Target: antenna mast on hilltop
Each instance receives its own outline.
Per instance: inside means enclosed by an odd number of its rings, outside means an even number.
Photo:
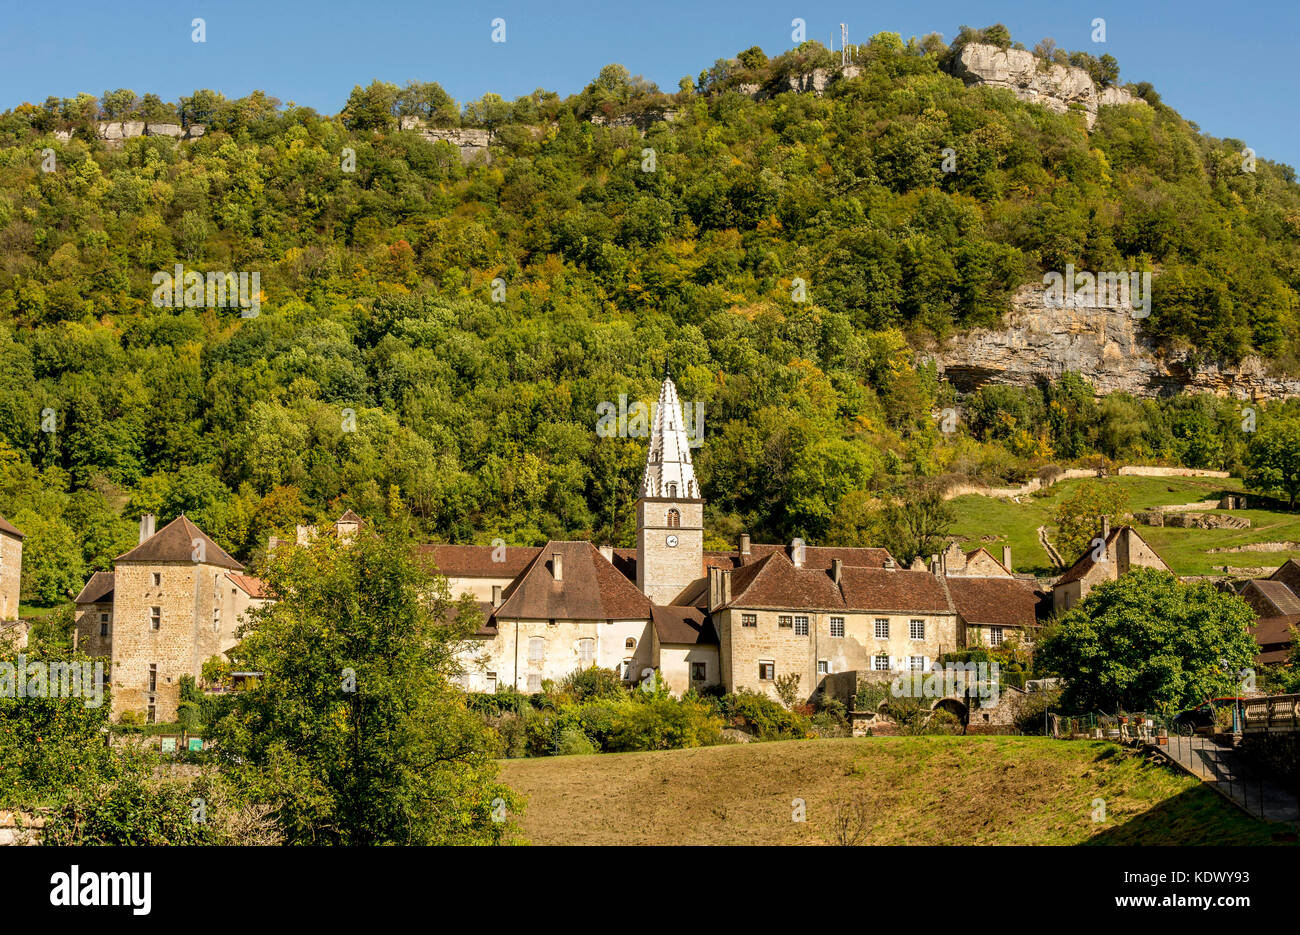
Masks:
[[[840,23],[841,41],[841,65],[848,65],[847,36],[847,27],[845,23]]]

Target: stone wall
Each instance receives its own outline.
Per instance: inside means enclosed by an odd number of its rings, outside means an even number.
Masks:
[[[0,621],[18,619],[19,607],[23,539],[6,533],[0,533]]]
[[[44,817],[38,813],[9,810],[0,810],[0,846],[33,846],[41,844],[45,822]]]

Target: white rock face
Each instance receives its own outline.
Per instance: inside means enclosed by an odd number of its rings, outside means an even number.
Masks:
[[[1090,75],[1081,68],[1045,63],[1030,52],[977,43],[963,46],[954,67],[953,72],[968,83],[1007,88],[1022,100],[1037,103],[1059,113],[1068,113],[1074,105],[1083,111],[1087,127],[1091,129],[1097,118],[1099,107],[1104,106],[1145,102],[1121,88],[1107,88],[1099,92]]]
[[[167,123],[150,123],[145,128],[146,135],[153,136],[165,136],[175,138],[181,138],[184,134],[184,130],[180,125]]]
[[[1044,287],[1028,285],[1013,296],[1013,310],[1005,316],[1002,329],[976,329],[951,341],[935,358],[939,368],[958,389],[966,392],[984,383],[1031,386],[1040,378],[1056,379],[1066,370],[1077,372],[1090,381],[1101,395],[1121,390],[1138,397],[1168,396],[1184,392],[1206,392],[1248,400],[1271,400],[1300,395],[1300,379],[1270,376],[1262,359],[1249,357],[1230,369],[1213,363],[1190,369],[1186,352],[1161,356],[1141,333],[1140,320],[1120,308],[1049,307],[1044,301]]]
[[[71,141],[73,135],[71,131],[63,130],[56,130],[53,134],[56,140],[62,143],[67,143]]]

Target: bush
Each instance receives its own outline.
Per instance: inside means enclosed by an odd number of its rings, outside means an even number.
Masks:
[[[738,727],[758,739],[790,739],[807,737],[811,728],[808,718],[787,710],[766,695],[748,690],[724,696],[721,702],[722,714],[730,726]]]
[[[575,701],[582,702],[590,698],[618,698],[626,696],[626,692],[619,673],[613,669],[601,668],[594,665],[590,668],[577,670],[564,678],[561,682],[559,688],[561,692],[569,696]]]
[[[556,745],[556,755],[562,756],[571,755],[586,755],[598,753],[597,748],[592,742],[582,731],[575,728],[569,728],[561,731],[559,739]]]

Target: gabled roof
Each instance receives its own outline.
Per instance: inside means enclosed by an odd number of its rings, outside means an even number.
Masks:
[[[696,607],[672,606],[667,607],[655,605],[652,609],[652,617],[657,636],[661,644],[716,644],[720,641],[709,617],[702,609]]]
[[[1093,548],[1090,544],[1079,559],[1055,583],[1056,587],[1081,579],[1086,576],[1089,571],[1099,563],[1093,559]],[[1111,561],[1116,560],[1111,550],[1118,538],[1123,534],[1127,534],[1136,538],[1150,549],[1150,546],[1132,526],[1126,525],[1121,525],[1112,529],[1105,542],[1106,555],[1111,557]],[[1169,571],[1167,564],[1160,558],[1161,564],[1165,569]]]
[[[99,571],[94,573],[74,600],[75,604],[96,603],[108,603],[113,601],[115,576],[113,572]]]
[[[952,613],[952,608],[944,591],[943,583],[934,575],[927,571],[914,571],[900,568],[892,570],[847,566],[843,568],[841,586],[845,600],[845,609],[933,613]]]
[[[478,601],[477,604],[482,615],[483,621],[473,635],[478,636],[495,636],[499,633],[494,615],[494,607],[490,601]],[[460,608],[458,603],[454,602],[448,607],[446,622],[453,623],[459,618]]]
[[[232,572],[228,572],[227,577],[238,587],[254,599],[270,599],[270,594],[264,582],[257,577]]]
[[[336,520],[336,523],[355,523],[359,525],[364,525],[365,521],[350,508]]]
[[[420,545],[417,550],[419,555],[432,560],[439,573],[448,577],[515,578],[542,552],[539,547],[501,547],[470,545]],[[494,560],[494,556],[505,559],[499,562]]]
[[[651,603],[643,594],[587,541],[551,541],[538,552],[519,577],[507,590],[503,604],[496,611],[497,619],[572,619],[576,620],[647,619],[651,618]],[[556,581],[552,569],[552,557],[557,552],[563,557],[562,581]]]
[[[202,543],[205,564],[242,571],[244,566],[234,559],[182,514],[135,548],[116,557],[115,562],[161,563],[166,562],[194,562],[195,540]]]
[[[985,556],[1002,570],[1009,577],[1013,577],[1014,573],[1004,564],[998,559],[985,547],[980,546],[964,554],[968,566],[975,558],[979,553],[983,552]]]
[[[893,558],[887,549],[870,547],[838,547],[805,545],[803,563],[805,568],[830,569],[834,558],[839,558],[845,566],[883,568],[886,562]],[[738,550],[708,551],[704,553],[704,567],[738,568],[743,565],[752,564],[775,552],[789,552],[790,546],[786,544],[753,543],[748,555],[742,555]]]
[[[15,527],[6,519],[0,514],[0,533],[5,533],[18,538],[25,538],[25,534]]]
[[[1035,624],[1039,594],[1031,587],[1016,578],[948,576],[946,582],[956,610],[968,624],[1023,627]]]
[[[1288,585],[1279,580],[1266,579],[1247,581],[1239,595],[1248,602],[1260,617],[1276,617],[1296,614],[1300,614],[1300,600]]]
[[[1293,592],[1300,594],[1300,564],[1293,558],[1288,560],[1272,574],[1268,580],[1282,582],[1291,588]]]

